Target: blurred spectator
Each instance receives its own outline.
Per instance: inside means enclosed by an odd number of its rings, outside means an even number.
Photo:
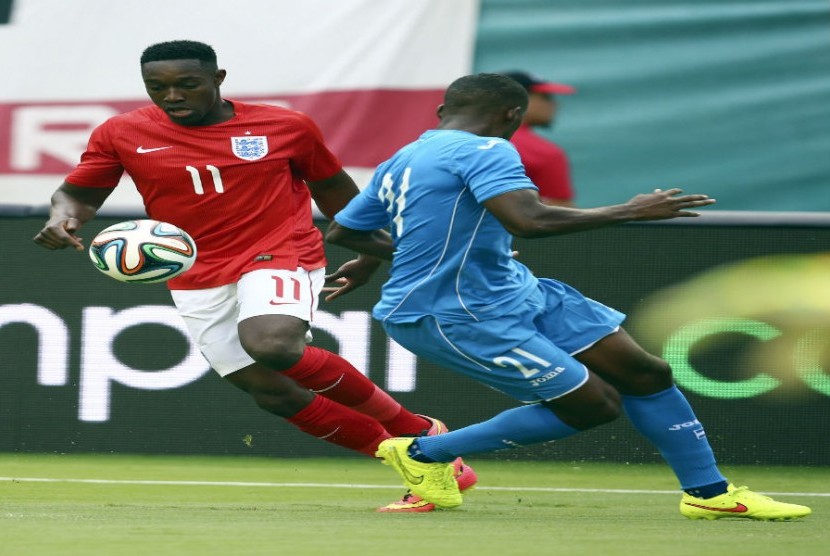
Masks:
[[[531,73],[523,71],[512,70],[500,73],[519,82],[529,92],[529,105],[521,126],[512,137],[511,141],[518,151],[528,176],[538,188],[540,197],[544,203],[552,205],[573,206],[575,196],[571,181],[569,160],[566,152],[558,145],[534,132],[532,128],[537,126],[552,127],[557,110],[557,103],[555,95],[570,95],[577,91],[571,86],[547,81]]]

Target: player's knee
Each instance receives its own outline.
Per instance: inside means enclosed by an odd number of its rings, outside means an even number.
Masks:
[[[673,383],[673,379],[671,367],[665,360],[655,357],[653,357],[643,368],[641,372],[637,373],[634,377],[632,388],[645,395],[662,391],[670,387]]]
[[[655,383],[661,390],[670,387],[673,383],[673,374],[670,365],[664,360],[656,358],[654,371],[652,371],[653,375],[653,379]]]
[[[295,364],[301,359],[305,346],[304,342],[292,338],[276,335],[252,337],[240,337],[243,348],[255,361],[272,369],[279,370],[287,369]]]

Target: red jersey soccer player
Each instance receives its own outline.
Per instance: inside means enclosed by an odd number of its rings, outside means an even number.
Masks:
[[[212,47],[194,41],[172,41],[149,46],[141,56],[141,71],[147,92],[154,104],[107,120],[93,132],[81,161],[53,195],[50,218],[34,241],[47,249],[84,248],[76,233],[96,213],[126,171],[134,181],[150,218],[170,222],[187,231],[197,243],[200,257],[188,272],[168,282],[172,297],[193,338],[213,368],[229,382],[250,394],[258,406],[287,420],[305,433],[372,456],[380,442],[393,436],[443,432],[447,429],[437,420],[409,412],[338,355],[306,344],[311,320],[323,289],[326,263],[321,235],[312,222],[311,198],[329,219],[358,193],[358,188],[326,146],[318,127],[304,114],[279,107],[248,104],[222,99],[219,89],[227,73],[218,67]],[[364,284],[380,262],[362,256],[341,267],[337,274],[345,277],[329,296],[329,300]],[[428,511],[435,506],[407,496],[386,511]],[[455,465],[461,488],[473,486],[476,475],[459,461]]]
[[[510,139],[519,153],[527,175],[538,189],[542,202],[549,205],[573,206],[575,196],[571,178],[570,162],[566,151],[558,145],[535,132],[533,126],[549,127],[553,125],[556,115],[558,106],[555,95],[569,95],[576,92],[575,88],[564,84],[548,82],[532,74],[521,71],[509,71],[502,73],[521,84],[529,94],[529,103],[521,125]]]

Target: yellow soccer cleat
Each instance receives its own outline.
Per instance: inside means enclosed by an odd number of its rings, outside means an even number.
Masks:
[[[377,509],[380,512],[403,513],[418,513],[434,511],[437,506],[410,492],[406,492],[402,498]],[[474,487],[477,482],[477,476],[472,468],[464,463],[460,456],[453,462],[454,472],[459,488],[462,494]],[[430,427],[417,436],[433,436],[448,433],[448,428],[441,420],[425,415],[418,415],[430,422]]]
[[[807,516],[812,512],[810,508],[805,506],[775,501],[771,498],[751,491],[746,486],[736,487],[730,484],[726,493],[710,498],[697,498],[684,493],[681,500],[680,507],[681,514],[690,519],[704,519],[711,520],[734,517],[766,521],[781,521],[795,519]]]
[[[396,513],[415,513],[430,512],[436,509],[435,505],[408,491],[402,498],[385,506],[378,508],[377,512]],[[464,494],[473,488],[477,482],[477,476],[474,470],[469,466],[463,463],[462,458],[459,457],[452,463],[457,484],[461,493]]]
[[[409,447],[415,438],[399,438],[386,439],[380,444],[375,455],[383,460],[383,463],[394,468],[403,479],[406,487],[415,495],[430,503],[434,504],[436,508],[445,509],[456,507],[462,505],[462,497],[455,476],[454,464],[441,462],[433,463],[425,463],[419,462],[409,457],[408,452]]]

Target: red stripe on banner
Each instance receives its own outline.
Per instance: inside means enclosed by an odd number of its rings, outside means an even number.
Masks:
[[[437,124],[436,109],[442,98],[443,90],[404,90],[376,89],[283,95],[229,96],[230,99],[278,104],[306,113],[314,119],[320,127],[331,149],[338,155],[345,166],[360,167],[374,167],[421,133]],[[108,117],[147,105],[146,101],[101,101],[37,103],[0,103],[0,174],[38,175],[43,174],[66,174],[77,163],[92,130]]]
[[[438,123],[436,110],[443,97],[443,90],[378,90],[322,93],[292,98],[292,107],[311,116],[321,128],[328,144],[346,166],[365,167],[375,166],[390,156],[398,149]]]

